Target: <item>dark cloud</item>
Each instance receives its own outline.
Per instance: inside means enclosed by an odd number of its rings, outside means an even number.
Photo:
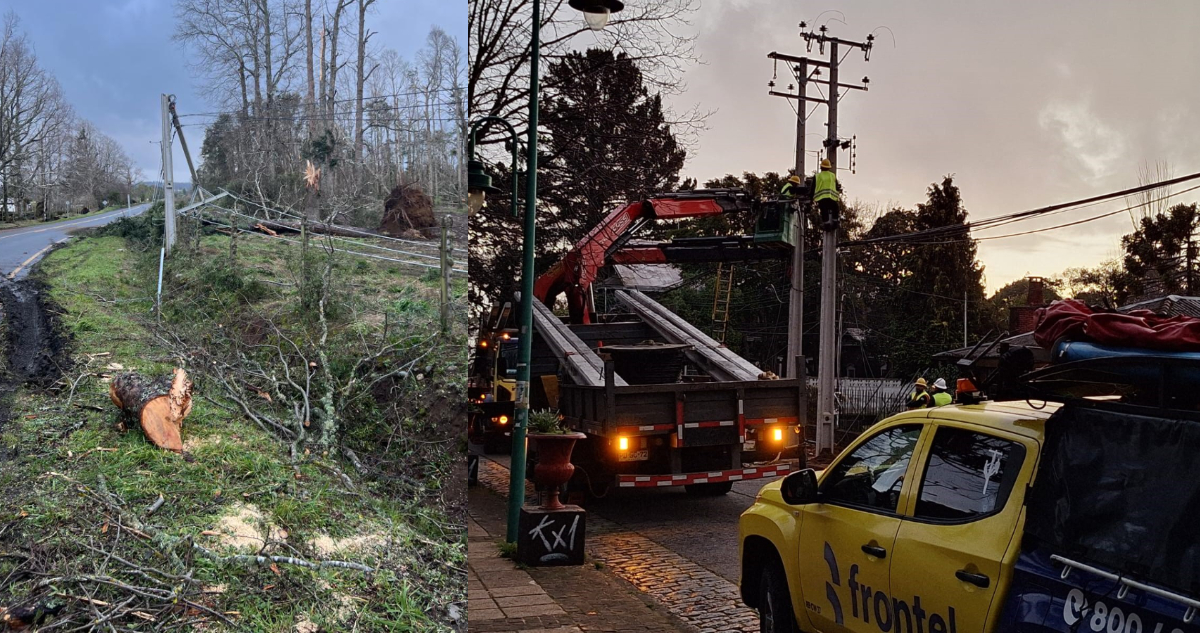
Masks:
[[[170,38],[174,30],[172,0],[0,0],[0,12],[16,11],[42,64],[58,78],[74,110],[121,144],[148,179],[157,179],[161,168],[160,150],[155,143],[160,137],[160,93],[176,94],[180,112],[210,111],[218,107],[201,92],[199,83],[188,68],[186,51]],[[420,49],[431,26],[438,25],[466,46],[466,4],[439,0],[378,0],[368,19],[370,27],[378,32],[371,45],[393,48],[408,60]],[[176,180],[187,181],[191,179],[177,144],[174,164]],[[185,129],[193,155],[199,151],[204,129],[189,127]]]
[[[857,174],[841,175],[852,196],[873,203],[891,201],[910,207],[923,200],[928,185],[954,173],[972,217],[980,218],[1088,196],[1136,185],[1139,164],[1168,160],[1176,176],[1200,170],[1199,83],[1195,80],[1200,7],[1189,1],[1138,3],[1099,1],[978,3],[869,1],[817,3],[788,0],[706,1],[694,22],[699,35],[697,48],[706,63],[687,72],[687,92],[675,99],[675,106],[717,109],[684,171],[703,180],[729,172],[783,170],[793,164],[794,114],[784,100],[766,95],[773,64],[765,57],[770,50],[805,54],[796,24],[830,8],[845,14],[826,13],[822,18],[838,36],[859,40],[880,25],[890,27],[896,38],[896,48],[886,30],[879,30],[870,63],[853,53],[843,62],[843,81],[871,76],[869,93],[852,92],[840,102],[840,134],[858,138]],[[1130,230],[1127,215],[1066,230],[1066,235],[1023,237],[984,243],[980,250],[992,290],[1024,274],[1053,274],[1069,266],[1093,265],[1114,253],[1121,233]],[[825,130],[823,106],[810,121],[807,147],[816,149]],[[1121,207],[1121,202],[1057,217],[1050,225]]]

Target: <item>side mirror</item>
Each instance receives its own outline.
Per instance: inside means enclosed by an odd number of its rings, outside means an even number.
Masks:
[[[814,470],[810,468],[791,473],[784,478],[781,485],[781,494],[784,501],[790,505],[804,505],[818,502],[818,488],[816,474]]]

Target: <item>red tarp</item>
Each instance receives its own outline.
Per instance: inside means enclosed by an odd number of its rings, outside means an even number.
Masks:
[[[1050,307],[1038,309],[1034,338],[1041,347],[1050,350],[1055,341],[1063,337],[1073,340],[1086,340],[1105,345],[1172,351],[1200,351],[1200,319],[1181,315],[1169,317],[1159,316],[1148,310],[1136,310],[1128,313],[1094,312],[1082,302],[1069,299],[1054,302]]]

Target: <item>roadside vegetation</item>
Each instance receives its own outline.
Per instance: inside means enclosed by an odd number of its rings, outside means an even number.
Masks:
[[[161,312],[156,311],[154,297],[162,216],[160,204],[141,217],[126,219],[48,255],[35,274],[70,350],[57,360],[63,374],[50,390],[19,389],[9,399],[8,422],[0,428],[0,446],[16,447],[15,458],[0,466],[0,608],[41,609],[62,630],[426,631],[465,630],[466,510],[463,418],[465,355],[465,305],[457,304],[450,332],[439,330],[438,277],[390,262],[357,258],[330,251],[315,235],[306,249],[258,237],[238,237],[192,228],[167,263]],[[107,381],[124,370],[158,377],[184,367],[194,382],[194,409],[183,425],[184,454],[154,448],[137,429],[120,432]],[[466,283],[456,280],[452,296],[464,297]]]

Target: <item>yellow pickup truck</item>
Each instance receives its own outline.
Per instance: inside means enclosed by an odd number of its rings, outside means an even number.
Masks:
[[[819,474],[806,469],[764,486],[740,520],[741,594],[745,604],[759,611],[762,633],[822,632],[943,633],[1107,631],[1111,633],[1182,633],[1197,631],[1200,588],[1200,469],[1193,458],[1200,447],[1200,421],[1192,411],[1174,412],[1113,402],[1049,403],[1033,400],[944,407],[900,413],[868,429]]]

